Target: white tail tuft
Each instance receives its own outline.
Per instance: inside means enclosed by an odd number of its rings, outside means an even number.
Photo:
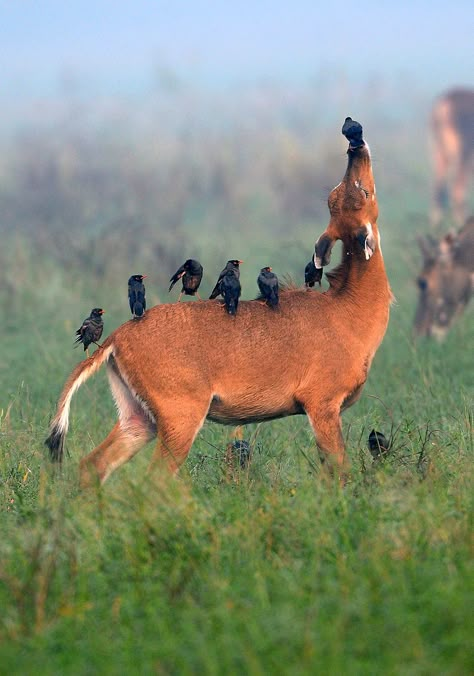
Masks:
[[[70,404],[73,396],[82,384],[100,368],[103,363],[108,361],[113,352],[113,345],[110,344],[105,347],[98,349],[90,359],[85,360],[77,365],[65,385],[59,401],[57,412],[50,425],[50,434],[45,443],[48,447],[50,451],[51,459],[58,462],[61,462],[64,450],[64,441],[69,425],[69,416]]]

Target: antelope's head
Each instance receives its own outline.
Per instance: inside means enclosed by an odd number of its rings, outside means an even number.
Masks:
[[[448,233],[438,242],[431,236],[417,239],[423,258],[423,268],[417,279],[419,294],[418,304],[414,322],[414,331],[417,336],[434,337],[439,340],[443,340],[455,320],[464,310],[469,301],[473,286],[473,276],[472,267],[464,264],[460,255],[466,252],[469,247],[469,241],[464,241],[457,233]],[[464,246],[464,250],[459,249]]]
[[[342,181],[331,192],[328,199],[328,205],[330,213],[330,221],[327,228],[317,241],[315,247],[314,262],[317,269],[329,264],[332,247],[337,240],[342,240],[348,255],[356,255],[368,261],[379,246],[379,237],[376,223],[378,215],[378,208],[369,147],[364,140],[362,126],[357,122],[347,117],[342,128],[342,133],[349,140],[347,169]]]

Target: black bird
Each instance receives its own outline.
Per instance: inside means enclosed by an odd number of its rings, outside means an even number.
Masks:
[[[103,328],[103,323],[102,316],[105,311],[101,308],[94,308],[91,312],[90,316],[85,319],[80,327],[76,332],[76,348],[81,342],[84,346],[84,350],[89,358],[89,353],[88,348],[91,343],[95,344],[99,347],[101,347],[98,342],[102,336]]]
[[[221,288],[220,292],[224,299],[226,311],[231,315],[236,316],[241,291],[241,287],[239,279],[234,270],[229,269],[225,274],[220,282]]]
[[[224,277],[228,271],[232,271],[235,275],[238,281],[240,277],[240,270],[239,265],[243,263],[243,260],[233,259],[228,261],[225,267],[221,272],[219,276],[216,284],[209,298],[214,300],[219,295],[223,295],[221,287],[221,283]]]
[[[322,268],[316,268],[314,261],[314,258],[312,258],[305,268],[305,274],[304,272],[305,280],[305,287],[314,287],[316,281],[321,287],[322,272]]]
[[[240,467],[243,469],[247,468],[250,462],[252,453],[252,449],[249,442],[245,440],[240,440],[238,439],[228,444],[228,452],[236,457],[239,461]]]
[[[128,294],[130,309],[134,318],[138,318],[144,315],[146,307],[145,290],[143,279],[147,277],[147,275],[142,275],[132,275],[128,281]]]
[[[199,261],[192,259],[188,259],[176,272],[170,279],[169,292],[180,278],[182,281],[182,289],[178,299],[179,303],[183,294],[192,296],[197,295],[201,301],[201,298],[198,291],[203,275],[203,268]]]
[[[373,429],[369,435],[368,440],[368,448],[375,461],[387,455],[391,447],[391,443],[382,433],[378,432]]]
[[[349,142],[349,149],[354,150],[364,145],[363,134],[363,129],[359,122],[353,120],[349,117],[347,117],[343,125],[342,130],[342,134],[346,137]]]
[[[279,288],[278,279],[275,273],[272,272],[270,265],[262,268],[257,279],[259,289],[262,296],[270,307],[274,309],[278,306],[279,298]]]

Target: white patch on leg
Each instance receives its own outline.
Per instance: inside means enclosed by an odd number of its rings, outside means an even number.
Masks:
[[[119,370],[116,360],[113,367],[108,368],[109,382],[120,419],[121,425],[126,425],[127,421],[136,414],[137,404],[140,411],[144,413],[151,423],[156,426],[156,420],[149,406],[131,386],[123,372]]]

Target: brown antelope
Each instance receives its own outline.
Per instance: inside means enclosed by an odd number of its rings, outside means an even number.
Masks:
[[[415,333],[420,336],[432,336],[442,340],[457,317],[462,314],[469,301],[474,283],[474,217],[470,217],[462,229],[456,233],[448,233],[439,241],[429,236],[418,239],[423,257],[423,269],[417,280],[419,288],[419,298],[414,323]]]
[[[474,89],[464,89],[458,88],[450,91],[439,98],[434,105],[432,113],[432,120],[434,187],[433,203],[431,217],[432,225],[436,227],[451,208],[454,220],[459,227],[466,219],[466,196],[469,179],[473,172],[474,152]]]
[[[206,419],[229,425],[238,425],[306,413],[312,425],[322,459],[329,459],[329,469],[336,468],[341,480],[348,468],[339,414],[359,398],[375,353],[384,336],[388,322],[391,293],[385,271],[377,225],[378,210],[369,149],[362,137],[362,129],[358,123],[346,122],[342,130],[349,140],[347,173],[329,197],[330,222],[316,243],[314,261],[319,268],[328,264],[333,243],[342,240],[342,263],[327,275],[331,286],[325,293],[294,288],[281,291],[279,313],[272,312],[258,300],[241,302],[237,316],[228,316],[221,302],[215,300],[192,304],[165,304],[149,309],[140,321],[128,321],[115,330],[92,356],[77,365],[66,382],[46,442],[55,461],[62,458],[71,400],[78,388],[106,362],[111,390],[118,410],[118,421],[107,438],[81,461],[81,485],[86,486],[96,479],[103,483],[114,470],[132,458],[146,442],[158,437],[154,460],[161,458],[174,473],[187,457],[195,437]]]

